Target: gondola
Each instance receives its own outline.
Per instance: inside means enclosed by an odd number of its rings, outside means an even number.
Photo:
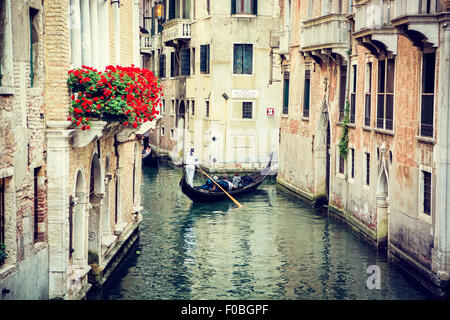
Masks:
[[[184,173],[179,184],[180,184],[182,192],[187,196],[194,202],[209,202],[222,200],[230,198],[223,192],[221,190],[220,192],[216,191],[211,192],[207,190],[202,189],[196,186],[192,187],[186,182]],[[272,156],[271,157],[269,163],[265,169],[259,172],[248,176],[252,178],[253,182],[247,185],[237,189],[229,191],[227,192],[233,197],[243,195],[251,192],[257,189],[263,182],[271,172]]]
[[[142,163],[144,166],[151,167],[158,167],[158,157],[154,151],[152,150],[149,154],[145,155],[142,156]]]

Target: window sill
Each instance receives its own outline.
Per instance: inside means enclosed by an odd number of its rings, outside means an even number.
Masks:
[[[415,136],[415,137],[418,141],[419,142],[429,144],[433,144],[433,146],[436,142],[434,138],[430,137]]]
[[[365,131],[371,132],[373,129],[370,127],[364,125],[363,127],[362,125],[362,129]]]
[[[281,116],[283,118],[287,118],[290,116],[287,114],[282,113]]]
[[[304,121],[309,122],[310,121],[310,117],[308,117],[302,116],[301,120]]]
[[[390,130],[383,129],[377,128],[373,128],[373,131],[377,133],[382,134],[393,136],[395,135],[394,131]]]
[[[14,88],[12,87],[0,86],[0,95],[14,95]]]
[[[349,128],[355,129],[356,128],[356,124],[354,123],[348,123],[347,126]]]
[[[252,19],[257,17],[258,16],[254,14],[238,13],[236,14],[232,14],[230,15],[234,18]]]

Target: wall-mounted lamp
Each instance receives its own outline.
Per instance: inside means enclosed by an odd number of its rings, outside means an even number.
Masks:
[[[111,5],[115,4],[116,2],[118,5],[119,8],[120,6],[120,0],[111,0]]]
[[[226,93],[222,93],[224,94],[222,95],[225,100],[228,100],[229,98],[229,97]]]

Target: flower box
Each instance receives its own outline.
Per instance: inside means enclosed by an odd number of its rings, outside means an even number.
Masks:
[[[109,66],[102,72],[87,66],[81,66],[83,67],[68,71],[68,85],[72,92],[71,99],[70,115],[68,119],[74,126],[80,127],[83,131],[91,129],[92,125],[91,120],[99,120],[109,122],[118,121],[125,126],[130,126],[136,128],[143,122],[152,121],[160,113],[157,109],[161,101],[162,89],[159,81],[151,71],[142,68],[113,66]]]

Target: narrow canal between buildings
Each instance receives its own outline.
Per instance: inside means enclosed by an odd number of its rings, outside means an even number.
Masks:
[[[90,292],[87,299],[148,299],[152,300],[169,299],[203,300],[252,299],[282,300],[299,299],[427,299],[432,297],[395,266],[388,263],[385,255],[377,253],[359,239],[342,223],[306,205],[276,188],[275,181],[267,181],[254,193],[238,198],[244,207],[235,211],[236,205],[231,201],[199,204],[193,203],[181,191],[178,184],[182,174],[182,170],[165,167],[154,169],[143,167],[142,204],[144,208],[139,240],[113,274],[102,290]],[[372,274],[367,267],[376,265],[380,271],[380,289],[367,289],[367,283]]]

